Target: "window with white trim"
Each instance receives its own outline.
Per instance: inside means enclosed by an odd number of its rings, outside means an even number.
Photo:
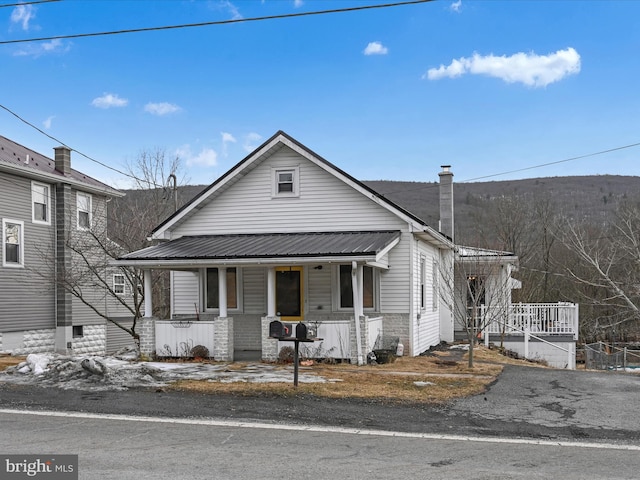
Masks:
[[[299,171],[298,167],[289,167],[287,168],[272,168],[273,176],[272,197],[294,197],[299,195]]]
[[[51,209],[50,200],[50,189],[49,185],[32,182],[31,186],[32,198],[32,220],[34,223],[38,223],[50,225],[51,221],[50,213]]]
[[[426,259],[423,255],[420,258],[420,276],[419,280],[420,284],[420,306],[421,310],[426,309]]]
[[[87,194],[78,192],[76,195],[77,211],[77,223],[78,229],[87,230],[91,228],[92,217],[91,213],[92,209],[92,196]]]
[[[17,221],[6,219],[4,219],[2,226],[3,252],[3,267],[24,267],[24,223],[21,221]]]
[[[353,308],[352,265],[339,265],[338,274],[339,293],[338,306],[339,309],[348,309]],[[375,309],[375,298],[376,294],[374,269],[366,265],[362,267],[363,285],[363,290],[362,294],[363,300],[363,308],[368,309]]]
[[[205,289],[206,293],[205,304],[205,309],[219,309],[219,287],[218,268],[206,268]],[[226,269],[227,297],[227,309],[238,309],[238,291],[237,270],[234,266]]]
[[[439,263],[434,258],[432,269],[432,308],[433,312],[438,311],[439,305],[439,296],[440,276]]]
[[[114,274],[113,277],[113,290],[116,295],[123,295],[126,293],[125,280],[125,275],[123,274]]]

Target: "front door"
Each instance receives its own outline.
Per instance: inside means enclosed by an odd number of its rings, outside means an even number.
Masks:
[[[284,320],[297,320],[302,321],[304,317],[303,284],[302,276],[303,270],[301,266],[293,266],[289,267],[276,267],[276,314]]]

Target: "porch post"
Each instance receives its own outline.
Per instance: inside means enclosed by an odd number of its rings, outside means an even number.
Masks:
[[[227,313],[227,267],[219,267],[218,270],[219,301],[219,318],[225,318],[228,316]]]
[[[267,270],[267,317],[272,318],[276,316],[276,293],[275,284],[276,282],[275,267],[269,267]]]
[[[357,354],[357,365],[364,365],[362,354],[361,329],[360,326],[360,317],[362,310],[361,306],[363,302],[360,287],[361,282],[358,280],[362,278],[362,266],[353,261],[352,264],[352,289],[353,299],[354,317]]]
[[[144,317],[147,318],[153,317],[153,311],[152,288],[152,270],[146,268],[143,272],[144,294]]]

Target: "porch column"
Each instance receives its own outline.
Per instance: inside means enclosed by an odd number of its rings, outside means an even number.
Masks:
[[[352,287],[354,316],[357,354],[357,365],[363,365],[364,363],[362,353],[361,331],[360,318],[363,311],[362,306],[363,301],[360,287],[362,284],[362,266],[353,261],[352,264]]]
[[[223,318],[227,317],[227,267],[219,267],[218,270],[219,299],[219,317]]]
[[[144,317],[147,318],[153,317],[153,311],[152,288],[152,270],[146,268],[143,272],[144,294]]]
[[[276,316],[276,273],[275,267],[269,267],[267,270],[267,317],[271,318]]]

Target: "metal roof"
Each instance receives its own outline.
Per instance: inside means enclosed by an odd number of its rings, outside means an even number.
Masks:
[[[266,259],[296,257],[333,257],[370,256],[374,258],[399,239],[401,231],[365,231],[361,232],[327,232],[248,234],[186,236],[125,255],[118,260],[128,261],[215,260],[250,259]]]

